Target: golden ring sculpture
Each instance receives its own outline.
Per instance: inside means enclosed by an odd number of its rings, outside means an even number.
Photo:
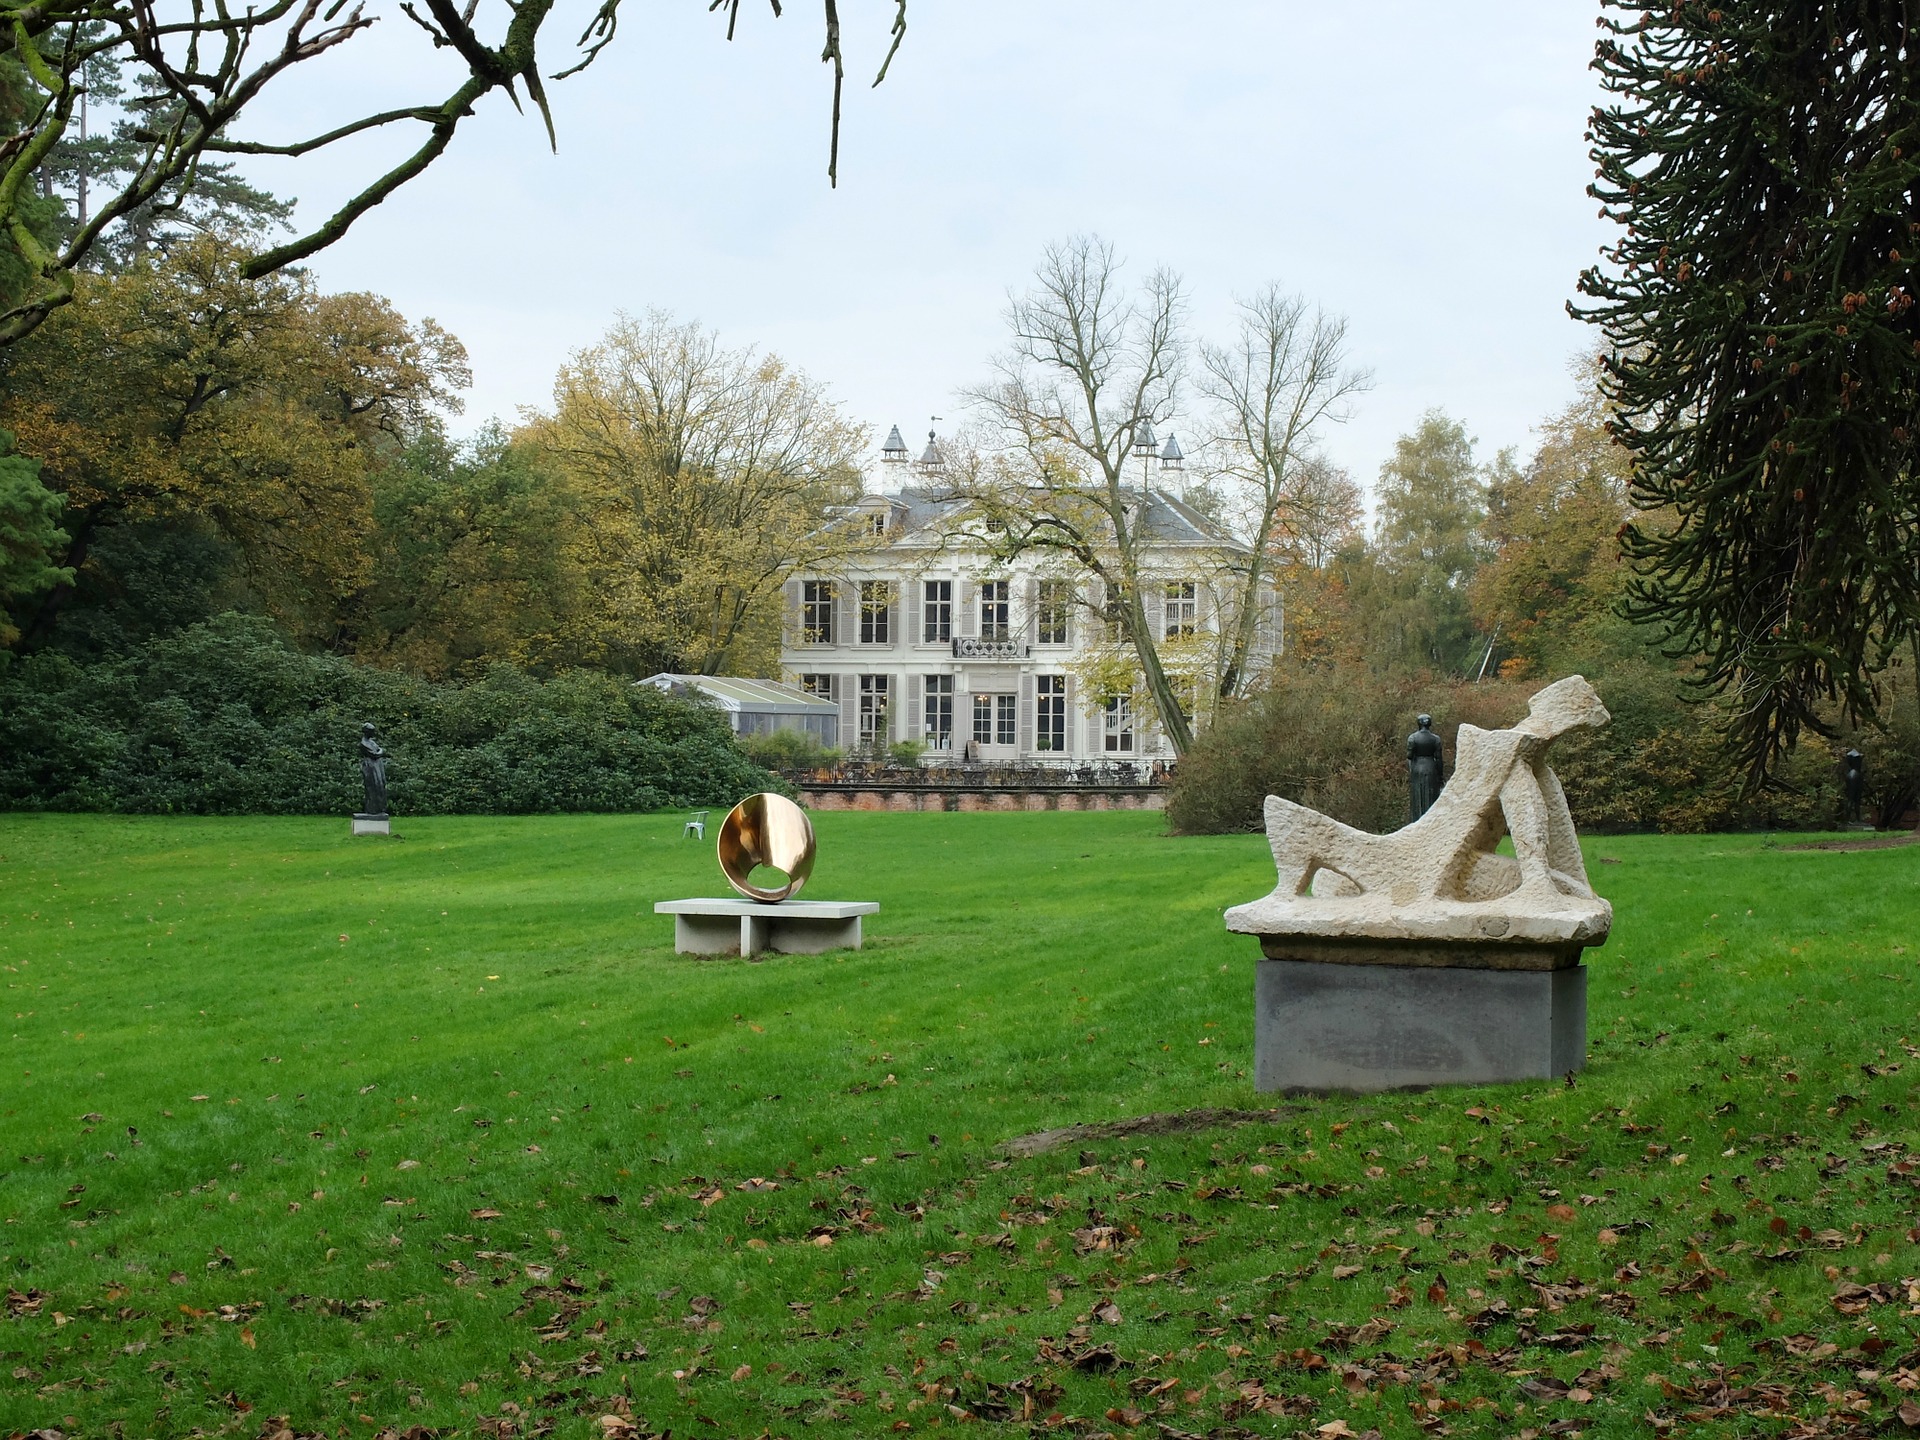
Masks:
[[[813,829],[806,813],[795,802],[775,793],[759,793],[740,801],[729,813],[719,831],[717,849],[720,866],[731,887],[744,896],[760,903],[775,904],[796,895],[808,880],[815,862],[816,844]],[[786,873],[788,883],[774,890],[749,883],[753,870],[762,864]]]

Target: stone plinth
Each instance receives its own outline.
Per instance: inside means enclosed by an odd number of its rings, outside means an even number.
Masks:
[[[1586,1046],[1586,968],[1579,963],[1580,946],[1409,945],[1404,942],[1294,942],[1288,937],[1262,936],[1264,957],[1256,966],[1255,1075],[1257,1090],[1370,1092],[1448,1084],[1505,1082],[1554,1078],[1584,1067]]]
[[[390,817],[386,814],[356,813],[352,817],[352,834],[356,836],[365,835],[390,835]]]
[[[791,900],[770,904],[738,899],[702,898],[655,903],[655,913],[675,915],[675,951],[682,954],[754,956],[764,951],[793,954],[814,954],[836,949],[859,949],[862,945],[862,919],[880,908],[877,902],[835,902]]]

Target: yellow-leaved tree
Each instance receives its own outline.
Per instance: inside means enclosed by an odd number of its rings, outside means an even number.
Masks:
[[[597,344],[575,354],[557,375],[551,412],[531,415],[516,439],[536,452],[569,495],[571,553],[584,574],[591,604],[571,618],[573,651],[583,661],[631,673],[776,673],[779,647],[781,585],[795,571],[827,563],[863,542],[852,527],[827,523],[834,508],[859,496],[865,432],[844,417],[819,384],[775,356],[724,348],[713,334],[655,311],[642,320],[623,316]]]

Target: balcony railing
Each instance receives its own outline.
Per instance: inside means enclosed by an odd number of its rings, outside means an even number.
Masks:
[[[951,651],[953,659],[996,660],[1023,660],[1030,654],[1028,645],[1011,639],[988,637],[954,637],[951,641]]]

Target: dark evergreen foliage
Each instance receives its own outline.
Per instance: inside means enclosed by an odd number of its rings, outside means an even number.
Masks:
[[[1580,283],[1592,303],[1576,312],[1604,327],[1612,348],[1605,387],[1618,412],[1615,434],[1634,456],[1633,501],[1653,516],[1623,534],[1637,573],[1628,613],[1663,622],[1674,649],[1702,655],[1701,683],[1730,697],[1728,739],[1751,784],[1774,772],[1802,729],[1833,734],[1827,700],[1849,717],[1875,712],[1877,672],[1920,621],[1920,486],[1914,472],[1920,356],[1912,258],[1920,249],[1920,75],[1916,0],[1606,0],[1596,66],[1616,101],[1593,117],[1594,195],[1625,233]]]
[[[354,746],[361,721],[375,721],[392,756],[389,793],[395,814],[613,812],[732,804],[747,793],[783,787],[740,753],[719,713],[612,677],[578,672],[543,682],[501,663],[471,686],[443,685],[291,648],[262,618],[228,615],[86,665],[52,652],[27,657],[0,677],[0,808],[206,814],[275,813],[344,815],[359,808],[363,796]]]

